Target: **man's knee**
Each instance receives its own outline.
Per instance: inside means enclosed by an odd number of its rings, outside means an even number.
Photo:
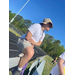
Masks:
[[[25,48],[24,54],[24,58],[26,55],[29,60],[34,54],[34,49],[28,49],[26,50]]]
[[[34,55],[34,49],[28,52],[28,56],[31,57]]]

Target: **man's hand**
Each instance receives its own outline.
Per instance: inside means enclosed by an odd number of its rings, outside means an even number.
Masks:
[[[34,45],[32,45],[32,48],[34,48]]]
[[[34,42],[34,40],[30,37],[32,37],[32,33],[29,31],[28,30],[26,37],[27,42],[28,41],[33,45],[40,46],[42,42],[40,40],[38,43]]]
[[[33,44],[36,44],[32,38],[30,37],[32,37],[32,33],[29,31],[28,30],[26,37],[25,37],[27,41],[28,41]]]

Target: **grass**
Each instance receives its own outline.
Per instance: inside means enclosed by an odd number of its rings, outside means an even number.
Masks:
[[[9,71],[9,75],[12,75],[11,71]]]
[[[9,27],[9,31],[16,35],[17,36],[19,37],[22,36],[15,31]]]
[[[53,67],[51,63],[52,61],[54,59],[49,56],[47,54],[44,59],[46,62],[44,68],[42,75],[49,75],[51,70],[56,64],[56,62]]]

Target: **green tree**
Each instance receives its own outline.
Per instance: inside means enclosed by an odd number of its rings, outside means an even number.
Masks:
[[[17,15],[12,23],[14,26],[15,26],[24,33],[26,33],[28,28],[31,24],[34,24],[30,21],[32,20],[23,19],[23,17],[19,15]],[[11,10],[9,10],[9,23],[16,14],[14,12],[13,14]]]

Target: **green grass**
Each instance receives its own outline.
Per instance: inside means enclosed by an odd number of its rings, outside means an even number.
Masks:
[[[44,68],[42,75],[49,75],[51,70],[56,64],[56,62],[54,66],[53,67],[51,63],[52,61],[54,59],[49,56],[47,54],[44,59],[46,62]]]
[[[11,71],[9,71],[9,75],[12,75]]]
[[[17,36],[19,37],[22,36],[15,31],[9,27],[9,31],[16,35]]]

